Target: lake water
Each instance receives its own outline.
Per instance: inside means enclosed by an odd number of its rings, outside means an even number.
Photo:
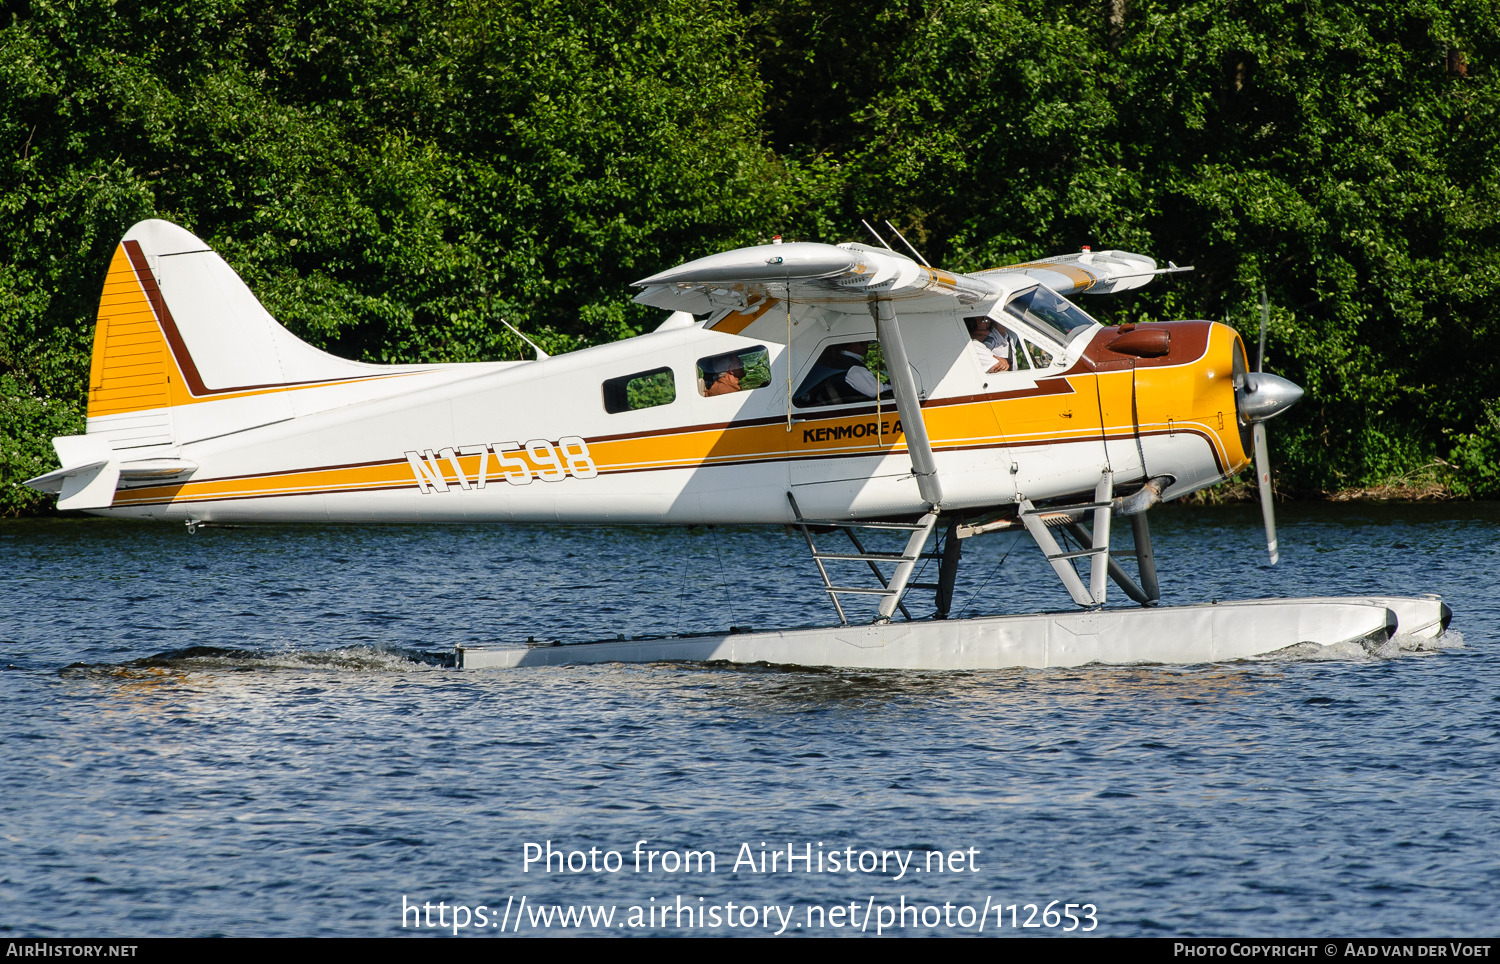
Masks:
[[[1318,654],[1214,665],[949,673],[859,672],[660,665],[461,672],[450,667],[453,645],[827,623],[832,614],[801,540],[779,530],[275,527],[201,530],[72,519],[0,523],[0,931],[18,935],[390,935],[405,932],[558,934],[571,908],[612,908],[582,928],[590,933],[965,933],[1039,934],[1048,903],[1098,935],[1493,935],[1500,898],[1500,504],[1423,506],[1282,505],[1282,565],[1268,568],[1255,507],[1160,507],[1151,516],[1166,603],[1282,595],[1440,592],[1456,612],[1445,651],[1388,657]],[[1006,533],[968,541],[956,604],[971,614],[1067,608],[1067,597],[1032,545]],[[713,852],[714,872],[682,869],[683,850]],[[547,842],[565,856],[526,863]]]

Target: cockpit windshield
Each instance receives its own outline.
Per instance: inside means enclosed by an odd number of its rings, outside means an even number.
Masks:
[[[1062,344],[1066,344],[1074,333],[1096,322],[1082,310],[1046,287],[1038,285],[1021,293],[1010,300],[1005,307],[1006,312],[1026,322],[1039,331],[1048,334],[1055,333]]]

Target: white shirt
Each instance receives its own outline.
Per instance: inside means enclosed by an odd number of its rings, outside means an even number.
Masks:
[[[992,328],[990,334],[985,343],[997,358],[1002,358],[1008,361],[1010,370],[1017,370],[1016,356],[1019,349],[1017,336],[1007,330]]]
[[[845,376],[846,383],[855,391],[869,398],[875,398],[880,390],[879,383],[873,374],[865,366],[861,365],[850,368]]]
[[[982,366],[983,372],[988,372],[994,365],[998,357],[993,350],[981,341],[971,339],[968,343],[969,349],[978,363]]]

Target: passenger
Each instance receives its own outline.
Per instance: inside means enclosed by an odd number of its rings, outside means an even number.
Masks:
[[[865,399],[873,399],[879,394],[880,388],[878,381],[865,364],[865,359],[870,343],[866,341],[846,343],[836,347],[833,352],[826,353],[825,357],[833,367],[842,368],[843,386]]]
[[[704,371],[706,384],[704,395],[711,397],[740,392],[741,383],[745,376],[745,371],[742,361],[734,355],[716,357],[705,362],[715,368],[714,372]]]

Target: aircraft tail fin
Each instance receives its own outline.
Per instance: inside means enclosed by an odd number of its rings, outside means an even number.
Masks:
[[[272,317],[231,267],[205,243],[182,228],[165,221],[148,219],[133,226],[117,248],[110,265],[100,303],[90,376],[89,415],[92,419],[309,384],[370,376],[384,368],[337,358],[302,342]]]
[[[188,466],[175,458],[174,446],[289,419],[294,413],[288,390],[383,376],[409,367],[371,365],[338,358],[303,342],[274,319],[234,271],[219,255],[194,234],[163,220],[147,220],[132,226],[112,255],[99,304],[89,376],[87,434],[53,439],[63,468],[26,483],[60,495],[59,508],[95,508],[109,505],[118,479],[138,474],[169,475]]]
[[[337,358],[302,341],[275,320],[235,272],[218,254],[193,234],[164,220],[149,220],[133,225],[113,254],[104,285],[96,325],[88,395],[88,433],[107,435],[115,449],[139,449],[189,442],[292,417],[287,390],[386,375],[407,367],[373,365]]]

